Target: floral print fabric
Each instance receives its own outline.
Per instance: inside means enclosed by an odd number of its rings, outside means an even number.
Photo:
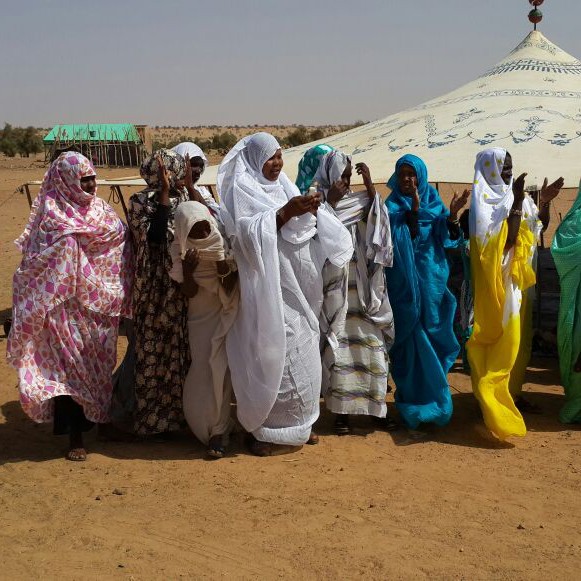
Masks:
[[[125,226],[111,207],[101,199],[82,190],[80,182],[82,177],[96,175],[88,158],[73,152],[64,152],[51,166],[45,176],[39,195],[34,203],[28,224],[16,243],[24,256],[13,278],[13,323],[7,346],[7,359],[18,372],[21,403],[26,413],[37,422],[50,421],[53,413],[51,398],[61,395],[69,395],[83,407],[87,419],[96,422],[107,421],[111,390],[111,376],[116,360],[116,344],[119,315],[130,316],[130,277],[132,256]]]
[[[166,243],[154,244],[148,241],[148,230],[158,206],[156,190],[146,190],[132,196],[129,211],[129,219],[136,249],[136,268],[134,289],[135,373],[135,388],[136,407],[134,413],[134,429],[140,436],[177,430],[183,426],[182,392],[186,374],[190,364],[187,319],[187,298],[182,294],[179,285],[168,276],[172,266],[169,249],[173,240],[173,218],[178,204],[188,199],[187,192],[180,192],[179,196],[170,198],[170,209]]]

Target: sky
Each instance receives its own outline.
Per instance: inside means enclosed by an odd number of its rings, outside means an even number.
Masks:
[[[99,0],[90,3],[59,0],[0,0],[0,123],[49,127],[56,123],[126,122],[161,125],[335,124],[374,120],[429,100],[471,81],[509,53],[533,29],[526,16],[531,7],[527,0],[217,0]],[[538,29],[564,50],[581,59],[581,0],[545,0],[541,8],[546,16]]]

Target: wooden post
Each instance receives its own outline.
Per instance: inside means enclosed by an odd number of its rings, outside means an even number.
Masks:
[[[23,185],[26,194],[29,205],[29,207],[32,207],[32,200],[30,191],[29,186],[28,184],[24,184],[24,187]]]

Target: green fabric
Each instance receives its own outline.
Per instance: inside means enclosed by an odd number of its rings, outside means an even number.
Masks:
[[[577,198],[572,207],[557,230],[551,248],[553,257],[559,274],[561,287],[561,295],[558,328],[558,341],[560,361],[561,378],[565,391],[565,404],[561,410],[560,418],[563,423],[576,423],[581,422],[581,373],[575,373],[573,367],[581,350],[581,184]]]
[[[319,166],[320,159],[326,154],[334,150],[334,148],[325,144],[319,144],[306,151],[299,163],[296,184],[302,194],[306,194],[308,191]]]
[[[141,143],[140,137],[134,125],[130,124],[79,124],[77,125],[57,125],[44,137],[43,141],[49,143],[57,141],[71,142],[74,141],[116,141]]]

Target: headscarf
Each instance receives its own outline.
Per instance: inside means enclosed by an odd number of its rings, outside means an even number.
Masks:
[[[492,148],[481,151],[477,155],[475,165],[475,173],[472,192],[469,228],[471,236],[475,236],[481,244],[485,244],[488,239],[499,232],[503,222],[508,216],[514,200],[512,177],[509,184],[505,184],[501,176],[507,153],[506,149],[498,148]]]
[[[309,190],[319,166],[320,159],[327,153],[328,153],[334,150],[331,146],[324,144],[319,144],[306,151],[299,163],[296,184],[302,194],[306,194]]]
[[[172,152],[173,151],[181,156],[185,159],[188,154],[190,160],[195,157],[199,157],[203,159],[204,165],[204,170],[206,169],[209,163],[207,157],[199,146],[192,142],[182,142],[172,148]]]
[[[23,259],[13,278],[14,302],[14,319],[10,351],[16,357],[19,349],[24,347],[31,337],[41,332],[47,313],[59,304],[75,297],[84,308],[109,316],[130,316],[130,293],[132,266],[131,246],[127,243],[126,228],[114,210],[101,197],[82,191],[80,178],[95,175],[95,170],[87,158],[77,152],[63,152],[52,164],[46,173],[38,196],[33,205],[29,221],[23,233],[15,242],[23,254]]]
[[[185,159],[179,154],[172,150],[164,149],[159,149],[143,161],[140,168],[140,175],[146,182],[149,188],[157,190],[160,187],[158,174],[159,166],[157,159],[160,156],[169,175],[170,187],[171,190],[176,190],[178,181],[183,180],[185,173]]]
[[[255,212],[263,212],[270,209],[277,210],[283,206],[293,197],[299,195],[298,189],[282,171],[277,180],[271,181],[264,177],[262,170],[265,163],[280,149],[280,145],[271,134],[260,132],[241,139],[226,156],[220,165],[217,178],[217,184],[222,206],[221,216],[229,236],[234,230],[234,216],[246,215],[247,208],[253,207]],[[316,233],[316,219],[311,213],[292,218],[281,228],[281,234],[285,240],[294,243],[301,243],[313,237]]]
[[[448,216],[449,212],[443,203],[437,190],[429,184],[427,168],[422,159],[412,154],[406,154],[397,161],[395,171],[386,184],[392,190],[386,202],[390,216],[393,218],[397,216],[402,219],[404,214],[412,209],[412,198],[402,193],[399,188],[398,177],[399,171],[403,165],[407,165],[413,168],[416,174],[418,191],[420,199],[420,205],[418,213],[418,220],[420,224],[432,222],[435,218]]]
[[[188,201],[179,205],[175,213],[174,224],[175,231],[174,235],[179,244],[180,250],[180,257],[184,260],[187,249],[194,248],[199,250],[200,261],[219,261],[224,260],[224,241],[219,231],[215,220],[205,205],[195,201]],[[197,223],[203,221],[207,221],[210,226],[210,233],[207,238],[199,239],[194,239],[189,237],[189,233],[192,227]]]

